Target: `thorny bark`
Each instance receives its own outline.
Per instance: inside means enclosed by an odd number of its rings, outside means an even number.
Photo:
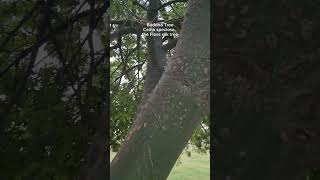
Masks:
[[[163,180],[167,178],[175,162],[194,131],[199,124],[202,117],[208,113],[209,105],[209,53],[210,45],[209,38],[210,34],[209,29],[209,17],[210,0],[194,0],[189,2],[189,6],[187,14],[176,49],[176,53],[169,62],[165,71],[158,84],[153,91],[149,98],[138,113],[130,132],[111,164],[111,180]],[[166,151],[166,156],[162,155]]]

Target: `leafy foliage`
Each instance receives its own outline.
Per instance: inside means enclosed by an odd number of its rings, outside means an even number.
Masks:
[[[102,36],[108,34],[105,30],[98,32],[98,27],[106,29],[106,24],[102,21],[106,16],[107,1],[96,1],[95,9],[90,9],[88,1],[0,1],[0,21],[1,25],[0,36],[0,125],[1,134],[0,139],[1,143],[0,150],[0,169],[1,179],[23,180],[28,179],[40,180],[53,179],[74,179],[78,177],[87,160],[88,145],[91,141],[91,137],[101,123],[102,115],[106,110],[108,61],[106,61],[107,54],[106,47],[93,48],[88,45],[90,41],[98,42]],[[90,33],[86,28],[98,33]],[[89,56],[92,51],[94,56]]]

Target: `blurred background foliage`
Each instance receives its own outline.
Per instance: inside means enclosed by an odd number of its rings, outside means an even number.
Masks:
[[[104,43],[108,35],[107,16],[106,11],[109,1],[101,0],[96,0],[92,7],[87,0],[66,1],[62,0],[51,1],[41,0],[34,1],[26,0],[18,1],[0,1],[0,133],[0,179],[7,180],[63,180],[78,179],[86,164],[88,147],[92,140],[92,136],[103,120],[102,114],[106,111],[109,66],[107,49],[108,43]]]

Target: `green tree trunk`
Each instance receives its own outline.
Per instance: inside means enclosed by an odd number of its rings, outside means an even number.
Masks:
[[[165,52],[161,49],[162,43],[162,38],[160,37],[156,37],[148,36],[147,39],[148,54],[146,75],[146,79],[144,83],[144,86],[143,97],[141,105],[148,99],[152,91],[158,83],[163,74],[164,70],[165,56]],[[156,22],[158,19],[158,8],[161,4],[162,3],[158,0],[152,0],[148,1],[150,2],[147,12],[147,17],[148,21],[152,22]]]
[[[126,139],[111,164],[111,180],[163,180],[167,178],[176,161],[189,139],[200,122],[204,115],[208,114],[209,106],[209,65],[210,33],[209,23],[210,13],[210,0],[190,0],[187,14],[176,49],[175,55],[171,58],[162,77],[150,96],[139,112]]]

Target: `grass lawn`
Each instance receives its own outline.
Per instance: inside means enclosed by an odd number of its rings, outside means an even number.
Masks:
[[[192,152],[191,157],[188,157],[184,152],[181,156],[181,163],[175,165],[168,178],[168,180],[209,180],[210,178],[210,159],[209,154],[203,155],[196,153],[197,152]],[[112,152],[110,154],[110,159],[112,160],[116,153]]]

